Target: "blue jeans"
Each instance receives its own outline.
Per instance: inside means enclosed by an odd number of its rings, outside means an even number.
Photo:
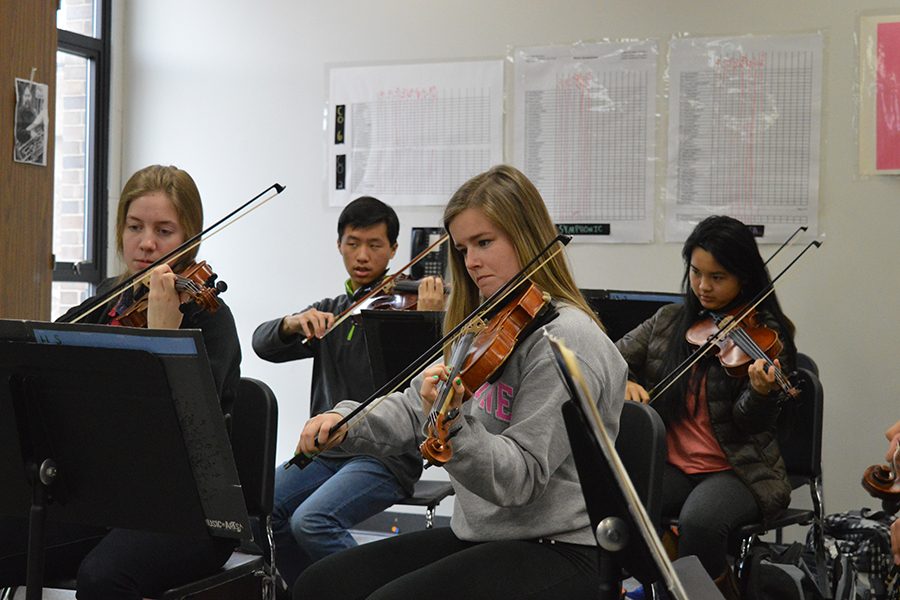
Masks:
[[[292,467],[285,469],[281,466],[276,468],[273,517],[273,527],[277,566],[286,583],[290,586],[303,570],[317,560],[334,553],[357,545],[348,528],[384,510],[407,496],[392,473],[378,460],[364,455],[347,459],[317,458],[305,468]]]

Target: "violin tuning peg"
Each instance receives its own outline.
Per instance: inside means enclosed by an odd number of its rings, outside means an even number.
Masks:
[[[223,281],[217,281],[215,284],[215,288],[218,294],[224,293],[226,290],[227,292],[228,287],[227,283]]]

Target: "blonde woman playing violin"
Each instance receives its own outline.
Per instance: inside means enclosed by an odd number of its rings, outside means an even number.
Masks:
[[[453,454],[444,465],[457,495],[450,527],[413,532],[368,544],[327,557],[305,571],[294,586],[294,598],[456,598],[595,598],[598,581],[596,548],[561,413],[561,404],[569,399],[547,339],[536,331],[518,342],[493,382],[480,382],[465,392],[458,383],[456,393],[472,393],[451,422]],[[509,166],[498,166],[469,180],[452,197],[444,213],[444,224],[451,237],[450,258],[452,285],[444,331],[448,331],[509,280],[557,234],[538,190],[522,173]],[[566,342],[580,355],[590,390],[611,435],[617,434],[627,368],[576,287],[561,253],[531,276],[531,281],[550,296],[558,316],[543,327]],[[435,364],[416,377],[408,389],[390,395],[362,419],[324,445],[340,443],[338,447],[388,456],[418,446],[423,440],[422,426],[427,410],[436,399],[438,383],[449,375],[445,364]],[[357,404],[343,401],[332,410],[310,420],[303,429],[299,449],[310,454],[321,451],[315,440],[327,441],[332,427]]]

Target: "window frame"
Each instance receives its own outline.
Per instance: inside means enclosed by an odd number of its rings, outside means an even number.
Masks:
[[[86,203],[85,236],[88,260],[77,262],[61,262],[54,260],[52,282],[82,282],[97,285],[106,276],[107,260],[106,256],[108,212],[108,167],[110,96],[111,0],[98,0],[96,17],[100,21],[99,38],[84,35],[57,28],[58,40],[57,51],[66,53],[86,59],[92,64],[88,93],[92,100],[91,109],[87,114],[87,137],[85,149],[89,171],[85,179]]]

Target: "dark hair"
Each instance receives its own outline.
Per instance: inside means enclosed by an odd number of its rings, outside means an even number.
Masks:
[[[373,197],[363,196],[352,201],[343,209],[339,217],[337,228],[339,243],[342,238],[345,228],[349,226],[356,228],[367,228],[382,223],[386,224],[388,240],[391,246],[395,246],[399,232],[399,220],[395,211],[385,203]]]
[[[751,230],[739,220],[726,216],[711,216],[700,222],[684,243],[682,254],[685,267],[682,283],[684,302],[675,330],[670,339],[666,363],[668,373],[684,360],[694,349],[685,339],[686,332],[700,317],[703,307],[690,289],[690,272],[692,253],[697,247],[707,251],[731,274],[738,278],[741,288],[737,298],[733,302],[733,307],[747,303],[770,284],[771,279]],[[786,350],[792,365],[796,359],[796,349],[793,339],[795,331],[793,324],[784,314],[774,291],[756,308],[772,316],[779,325],[780,339]],[[695,390],[710,362],[702,361],[706,367],[699,365],[693,377],[684,377],[670,389],[679,400],[681,407],[677,412],[683,414],[683,402],[690,386]]]

